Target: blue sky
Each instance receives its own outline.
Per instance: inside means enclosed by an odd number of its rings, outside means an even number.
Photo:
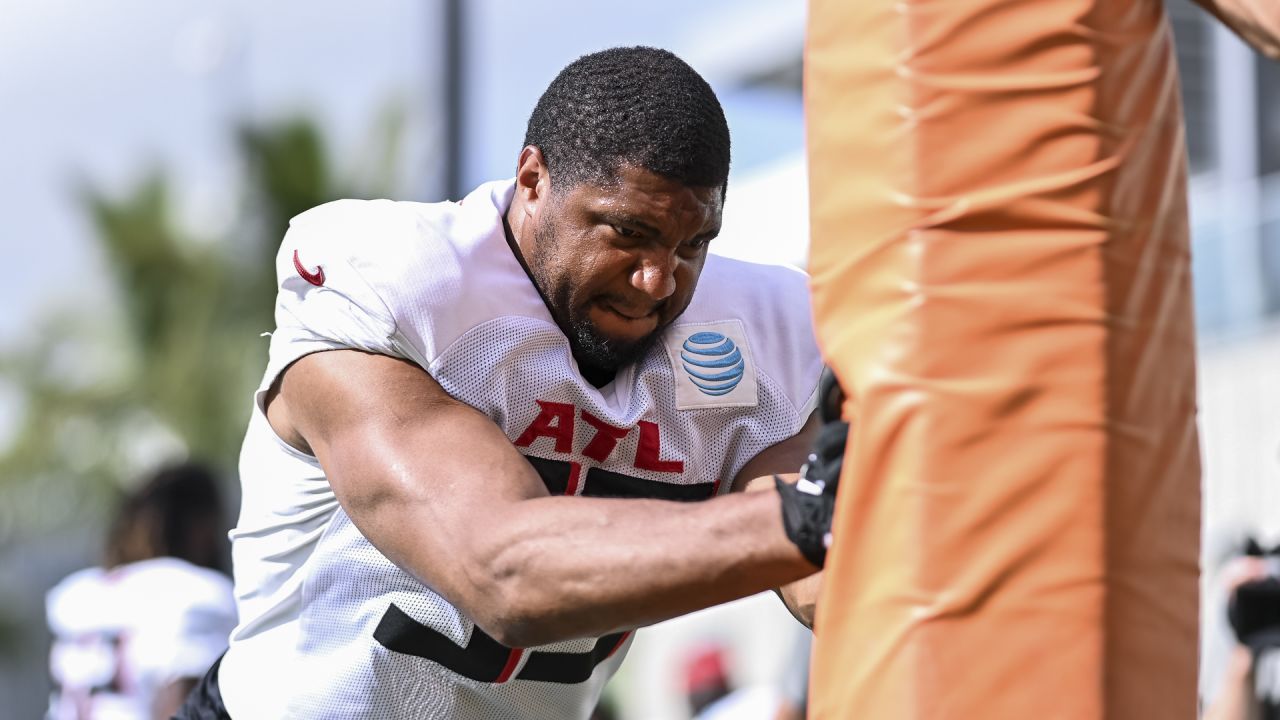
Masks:
[[[231,164],[226,119],[243,114],[272,114],[311,108],[340,139],[352,138],[375,104],[422,83],[421,43],[414,31],[426,24],[415,2],[386,3],[388,12],[346,15],[335,2],[280,2],[249,13],[249,3],[223,2],[204,7],[128,0],[106,4],[51,0],[37,4],[0,0],[0,103],[0,157],[7,158],[0,179],[0,244],[10,276],[0,295],[7,311],[0,316],[0,342],[14,338],[40,309],[57,302],[91,302],[107,291],[99,257],[72,195],[76,180],[86,178],[98,185],[123,189],[154,164],[165,163],[182,183],[184,216],[196,225],[223,222],[234,198],[229,192],[237,169]]]
[[[227,0],[199,5],[118,0],[109,4],[51,0],[34,3],[0,0],[0,159],[0,251],[9,277],[0,287],[0,348],[30,330],[37,315],[53,306],[96,307],[111,291],[84,217],[72,197],[77,181],[123,190],[154,165],[165,164],[179,182],[182,221],[213,231],[232,223],[236,169],[229,146],[229,119],[305,112],[319,118],[338,148],[339,162],[356,158],[377,110],[396,98],[410,107],[412,128],[406,150],[407,186],[422,199],[436,188],[432,159],[439,146],[434,115],[440,85],[438,3],[380,0],[359,7],[333,0],[281,0],[270,3]],[[672,0],[633,4],[596,3],[578,0],[541,5],[482,0],[469,2],[469,46],[467,184],[509,174],[529,110],[546,84],[564,64],[583,52],[624,43],[668,46],[698,66],[707,65],[717,86],[726,45],[752,15],[779,14],[794,28],[804,3],[712,1],[692,6]],[[760,92],[723,95],[735,136],[735,169],[740,170],[801,147],[801,114],[797,100]]]

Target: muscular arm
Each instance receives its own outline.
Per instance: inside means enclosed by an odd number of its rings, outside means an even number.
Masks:
[[[793,481],[798,478],[798,473],[812,447],[821,423],[815,412],[795,436],[765,449],[744,466],[735,479],[733,490],[751,493],[761,491],[772,492],[775,488],[774,474],[781,476],[784,480]],[[807,627],[812,628],[816,601],[821,585],[822,573],[816,573],[807,577],[777,588],[779,596],[793,616]]]
[[[537,474],[490,418],[453,399],[418,366],[388,357],[343,350],[310,354],[289,366],[268,406],[268,418],[280,437],[317,457],[341,505],[361,532],[387,557],[449,600],[495,639],[508,646],[523,647],[634,628],[792,582],[815,571],[785,535],[777,493],[729,496],[700,503],[549,496]]]

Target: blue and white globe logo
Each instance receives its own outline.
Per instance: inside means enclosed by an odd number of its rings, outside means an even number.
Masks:
[[[744,377],[745,363],[740,350],[731,339],[718,332],[697,332],[688,337],[683,344],[680,354],[682,365],[693,383],[702,394],[710,396],[723,396],[733,391]]]

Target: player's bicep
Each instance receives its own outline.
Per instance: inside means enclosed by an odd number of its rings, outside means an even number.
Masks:
[[[811,414],[807,421],[796,434],[763,450],[746,463],[734,478],[732,489],[736,492],[752,489],[772,488],[772,476],[776,474],[784,477],[797,474],[806,460],[816,438],[820,423],[816,412]]]
[[[797,434],[770,447],[758,454],[742,468],[734,480],[733,490],[751,492],[772,490],[775,485],[774,474],[782,476],[784,480],[793,481],[806,460],[816,438],[820,425],[818,415],[815,411]],[[777,594],[794,617],[807,627],[812,627],[816,600],[820,592],[822,573],[817,573],[806,578],[776,589]]]
[[[473,546],[468,537],[483,530],[486,519],[499,517],[505,505],[547,493],[536,473],[491,419],[449,396],[423,369],[407,361],[358,351],[340,350],[310,354],[287,368],[272,406],[279,402],[290,427],[275,429],[285,438],[290,429],[303,439],[319,462],[344,511],[378,549],[410,572],[421,575],[414,557],[430,550],[464,553]]]

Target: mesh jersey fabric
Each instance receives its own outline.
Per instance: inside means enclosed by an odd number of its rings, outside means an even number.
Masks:
[[[315,459],[290,447],[273,433],[262,412],[265,392],[288,365],[309,352],[351,347],[419,363],[449,394],[486,414],[519,446],[554,493],[698,499],[727,491],[732,478],[757,452],[796,433],[812,411],[821,361],[812,336],[805,276],[792,270],[709,256],[691,305],[648,354],[599,389],[582,379],[565,338],[506,242],[501,220],[515,187],[511,181],[483,185],[459,204],[338,201],[295,217],[277,260],[280,287],[268,363],[241,454],[242,510],[232,538],[240,622],[219,672],[221,692],[232,717],[338,718],[586,718],[627,650],[631,636],[575,640],[508,654],[456,608],[385,558],[344,514]],[[467,674],[484,651],[497,658],[496,672]],[[615,428],[616,442],[592,445],[599,422]],[[551,432],[529,432],[550,409],[556,412]],[[700,377],[716,377],[713,390],[702,394],[694,383]],[[466,452],[458,448],[423,448],[424,452]]]
[[[114,720],[150,718],[157,691],[176,680],[201,677],[227,647],[227,638],[237,621],[231,581],[220,573],[175,558],[163,557],[132,563],[111,569],[89,568],[75,572],[58,583],[46,596],[46,615],[53,638],[49,667],[55,686],[47,716],[51,720]]]

